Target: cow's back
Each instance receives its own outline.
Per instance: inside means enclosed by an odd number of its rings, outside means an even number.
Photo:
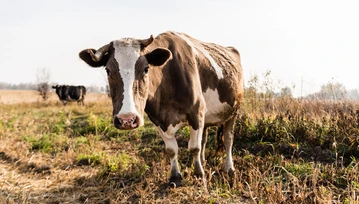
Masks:
[[[232,47],[224,47],[216,44],[210,43],[201,42],[197,42],[209,53],[214,62],[208,62],[211,61],[202,56],[201,63],[198,67],[200,73],[202,89],[202,92],[205,93],[211,90],[213,91],[217,90],[219,97],[219,101],[223,103],[227,103],[231,106],[235,106],[239,102],[242,100],[243,94],[243,74],[239,51]],[[215,66],[218,65],[218,71],[213,71],[213,66]]]
[[[206,102],[207,107],[206,120],[206,124],[216,124],[221,123],[237,110],[243,94],[243,77],[240,59],[239,52],[233,48],[200,41],[193,38],[185,34],[173,32],[168,32],[158,35],[153,43],[143,52],[148,52],[158,47],[163,47],[169,49],[172,53],[172,59],[165,66],[156,68],[150,71],[152,82],[149,89],[151,89],[146,107],[146,111],[152,121],[156,124],[165,121],[165,126],[188,120],[188,116],[200,98],[203,97]]]
[[[83,86],[68,86],[66,95],[67,99],[67,101],[71,102],[72,101],[80,101],[84,100],[84,96],[86,95],[86,88]]]
[[[240,102],[242,101],[244,89],[243,86],[243,75],[239,51],[232,47],[226,47],[212,43],[208,43],[194,39],[188,36],[189,39],[197,46],[201,53],[197,57],[198,67],[201,83],[202,92],[206,102],[207,108],[205,124],[209,125],[213,124],[213,125],[222,123],[235,113],[239,108]]]

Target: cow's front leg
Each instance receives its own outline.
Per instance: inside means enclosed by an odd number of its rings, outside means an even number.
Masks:
[[[190,139],[188,145],[188,147],[191,153],[192,153],[194,165],[194,175],[198,177],[203,179],[204,177],[204,172],[201,160],[201,149],[202,143],[201,145],[203,130],[203,123],[198,129],[190,128]]]
[[[169,183],[171,186],[175,183],[175,186],[179,186],[181,182],[182,178],[179,168],[178,163],[178,146],[175,136],[174,138],[175,132],[180,128],[178,127],[172,127],[174,128],[169,127],[165,133],[159,126],[158,130],[164,141],[166,146],[166,154],[170,159],[171,168],[170,175]]]

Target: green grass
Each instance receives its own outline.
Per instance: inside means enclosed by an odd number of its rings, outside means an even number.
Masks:
[[[31,145],[31,150],[34,151],[40,151],[46,153],[55,153],[59,152],[68,148],[68,138],[60,135],[54,134],[44,134],[40,136],[26,136],[25,135],[24,140],[28,141]]]
[[[286,170],[294,176],[298,178],[304,177],[312,174],[313,166],[313,164],[311,163],[305,163],[307,162],[299,163],[290,163],[288,162],[284,167]]]
[[[101,164],[101,162],[102,154],[100,153],[93,153],[89,155],[87,154],[79,154],[77,160],[76,164],[77,163],[79,165],[97,165]]]
[[[165,156],[165,146],[154,125],[145,116],[145,125],[135,130],[127,131],[118,130],[113,126],[111,115],[112,108],[110,103],[92,103],[82,107],[71,105],[65,107],[50,103],[43,106],[36,104],[4,105],[0,106],[0,137],[3,141],[0,145],[0,161],[5,172],[11,172],[2,175],[0,198],[17,203],[26,201],[30,203],[42,202],[75,203],[91,202],[95,203],[110,202],[162,202],[191,203],[195,202],[208,203],[316,203],[353,203],[358,202],[359,185],[358,116],[359,105],[352,102],[334,104],[330,102],[313,101],[302,103],[294,99],[278,100],[271,102],[256,101],[261,106],[253,106],[246,103],[236,126],[233,152],[236,171],[229,175],[222,172],[225,155],[223,151],[216,151],[216,127],[209,128],[205,170],[207,181],[206,187],[193,176],[192,157],[187,149],[190,129],[186,126],[177,133],[179,148],[179,164],[184,179],[182,187],[174,189],[166,188],[170,171],[169,159]]]

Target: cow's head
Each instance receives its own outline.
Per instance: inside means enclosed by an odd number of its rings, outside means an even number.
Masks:
[[[68,89],[68,86],[66,85],[56,85],[51,87],[54,89],[55,89],[56,93],[58,96],[60,101],[65,105],[67,102]]]
[[[61,89],[62,91],[62,86],[58,85],[51,86],[53,87],[51,88],[55,89],[55,91],[61,101],[62,92]]]
[[[79,57],[89,65],[93,67],[105,67],[108,77],[110,92],[112,98],[114,122],[115,127],[119,129],[133,129],[143,125],[144,123],[144,111],[148,94],[149,83],[151,76],[151,69],[156,66],[163,66],[172,56],[171,52],[167,49],[163,48],[157,48],[148,53],[143,52],[145,48],[152,43],[154,39],[152,35],[149,39],[141,40],[130,38],[125,38],[113,41],[97,50],[93,49],[87,49],[80,52]]]

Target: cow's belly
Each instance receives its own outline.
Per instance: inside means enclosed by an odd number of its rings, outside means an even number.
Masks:
[[[207,89],[203,94],[204,98],[206,102],[206,106],[207,110],[205,116],[205,124],[208,125],[214,125],[223,123],[225,121],[232,115],[233,109],[229,104],[225,102],[225,103],[220,102],[219,97],[217,90]]]
[[[68,102],[72,102],[80,100],[79,99],[79,97],[69,96],[68,95],[67,100]]]

